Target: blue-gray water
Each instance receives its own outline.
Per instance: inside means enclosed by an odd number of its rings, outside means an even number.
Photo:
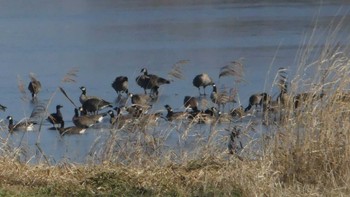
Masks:
[[[271,83],[276,72],[279,67],[289,68],[292,73],[296,68],[296,57],[299,49],[305,47],[301,42],[314,28],[320,38],[327,38],[329,23],[338,24],[345,16],[344,27],[348,26],[348,13],[350,4],[345,1],[327,1],[322,3],[317,1],[301,1],[295,2],[277,1],[228,3],[224,1],[208,1],[196,4],[180,1],[175,3],[131,1],[0,1],[0,64],[2,69],[0,87],[2,91],[0,103],[8,107],[7,112],[1,112],[3,120],[11,113],[16,121],[30,115],[33,106],[29,102],[21,100],[21,95],[17,84],[22,81],[26,88],[29,81],[29,73],[34,72],[44,88],[39,95],[40,100],[47,101],[59,85],[63,87],[76,104],[80,93],[79,86],[87,86],[88,94],[100,96],[112,102],[116,97],[116,93],[110,86],[116,76],[123,75],[128,76],[130,91],[134,93],[143,93],[142,89],[135,84],[135,78],[144,66],[151,72],[167,78],[173,64],[181,60],[190,60],[183,67],[184,80],[176,79],[169,85],[160,88],[160,101],[153,106],[155,110],[164,110],[163,105],[169,104],[180,111],[184,95],[198,96],[198,90],[192,86],[193,76],[206,71],[220,86],[233,87],[232,78],[218,78],[220,68],[235,60],[242,59],[245,69],[245,82],[238,86],[239,97],[243,105],[247,105],[247,98],[250,94],[271,88]],[[48,131],[46,122],[41,132],[27,133],[16,133],[12,138],[21,139],[22,144],[37,150],[33,144],[38,141],[45,154],[59,161],[63,158],[79,162],[83,161],[99,133],[93,130],[82,136],[67,136],[61,139],[55,131]],[[63,114],[68,126],[73,114],[73,105],[58,91],[54,96],[48,111],[53,112],[56,104],[64,104]],[[78,70],[75,83],[62,83],[63,76],[74,67]],[[350,31],[340,31],[337,39],[345,42]],[[320,39],[317,43],[321,47],[324,39]],[[207,87],[207,92],[211,92],[211,88]],[[7,131],[2,131],[5,136]]]

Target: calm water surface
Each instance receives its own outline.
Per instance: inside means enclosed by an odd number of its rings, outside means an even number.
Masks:
[[[115,100],[116,94],[110,85],[116,76],[125,75],[129,77],[130,92],[143,93],[142,89],[135,84],[135,78],[144,66],[151,72],[166,77],[174,64],[181,60],[190,60],[183,67],[183,79],[176,79],[169,85],[162,87],[159,102],[154,104],[153,110],[164,110],[163,105],[170,104],[174,109],[182,110],[182,100],[185,95],[198,96],[198,90],[192,86],[193,76],[206,71],[220,87],[238,87],[240,102],[247,106],[247,98],[250,94],[271,88],[271,83],[278,68],[285,67],[294,72],[297,64],[296,60],[298,49],[303,48],[302,41],[314,28],[320,38],[316,44],[321,47],[331,22],[337,23],[345,17],[344,26],[348,26],[349,3],[340,1],[307,3],[300,1],[293,3],[286,1],[268,1],[264,3],[252,1],[243,3],[224,3],[220,1],[206,2],[202,4],[191,4],[183,2],[172,3],[133,1],[82,1],[21,1],[0,1],[0,47],[2,104],[8,107],[7,111],[2,113],[2,119],[11,114],[16,121],[30,115],[34,105],[29,102],[21,100],[22,95],[17,87],[20,82],[27,86],[29,79],[28,74],[33,71],[44,87],[38,98],[45,104],[59,86],[63,87],[76,104],[80,93],[79,86],[87,86],[88,94],[100,96],[111,101]],[[106,137],[101,129],[90,129],[85,135],[60,137],[57,132],[46,130],[51,125],[44,123],[41,132],[24,133],[20,132],[10,136],[10,143],[30,149],[28,159],[33,156],[32,160],[39,160],[41,155],[34,144],[38,142],[46,155],[56,163],[64,159],[76,162],[84,161],[97,140],[103,141]],[[242,59],[245,67],[245,83],[234,85],[232,77],[218,79],[220,68],[237,59]],[[58,91],[53,97],[48,111],[53,112],[56,104],[62,104],[67,126],[72,125],[73,105]],[[78,72],[74,83],[62,83],[63,76],[73,68],[77,68]],[[341,31],[337,37],[344,45],[350,31]],[[5,141],[7,134],[5,127],[2,135]],[[168,144],[178,144],[175,138]],[[207,88],[207,92],[211,92],[211,88]]]

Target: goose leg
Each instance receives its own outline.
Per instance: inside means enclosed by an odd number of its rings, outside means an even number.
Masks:
[[[198,87],[199,95],[201,96],[202,95],[200,91],[200,87]]]

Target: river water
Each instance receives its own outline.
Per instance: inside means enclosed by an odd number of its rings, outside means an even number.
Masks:
[[[7,106],[7,111],[1,113],[6,125],[6,115],[12,115],[16,121],[30,115],[34,105],[27,100],[22,99],[23,95],[18,88],[18,84],[24,84],[26,96],[30,96],[26,88],[29,81],[29,73],[34,73],[41,82],[43,89],[39,95],[39,102],[46,103],[52,97],[48,110],[53,113],[57,104],[65,106],[62,110],[67,126],[72,125],[73,106],[57,89],[60,85],[77,104],[80,93],[79,86],[87,86],[88,94],[97,95],[111,101],[116,100],[116,93],[110,86],[116,76],[123,75],[128,76],[130,93],[143,93],[142,89],[136,85],[135,79],[140,73],[141,68],[145,67],[152,73],[169,78],[168,74],[174,64],[182,60],[188,60],[182,66],[183,79],[172,78],[172,83],[160,88],[160,100],[153,105],[153,110],[164,110],[164,104],[170,104],[175,110],[183,110],[182,103],[184,95],[198,96],[198,91],[192,84],[193,77],[203,72],[208,73],[220,87],[238,87],[239,99],[243,106],[247,106],[249,94],[271,89],[275,74],[280,67],[288,68],[292,74],[297,68],[298,52],[307,46],[303,41],[314,29],[319,40],[314,43],[316,47],[322,47],[329,32],[330,24],[337,24],[343,19],[344,27],[349,26],[348,22],[350,3],[344,1],[237,1],[233,4],[228,1],[205,1],[200,3],[151,1],[88,1],[84,0],[40,1],[0,1],[0,36],[1,84],[1,104]],[[83,162],[102,131],[90,128],[86,134],[79,136],[66,136],[62,138],[54,131],[46,130],[51,125],[45,122],[40,132],[17,133],[8,137],[5,125],[3,131],[3,142],[12,143],[19,147],[23,146],[28,150],[27,156],[33,160],[40,160],[40,153],[35,143],[40,146],[43,152],[55,162],[65,159],[75,162]],[[218,78],[220,68],[239,59],[244,65],[245,72],[244,83],[235,84],[232,77]],[[61,80],[72,69],[77,70],[74,83],[65,83]],[[349,33],[346,29],[339,32],[337,39],[346,46]],[[207,87],[207,92],[211,93],[211,88]]]

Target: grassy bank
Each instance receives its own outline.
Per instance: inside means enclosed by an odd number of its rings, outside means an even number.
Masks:
[[[254,196],[303,196],[318,195],[336,196],[349,194],[348,179],[348,165],[342,163],[342,157],[333,160],[334,155],[328,156],[307,151],[301,151],[297,153],[281,153],[277,155],[278,159],[273,158],[256,161],[242,161],[234,157],[229,160],[223,160],[213,157],[209,157],[191,161],[185,164],[177,165],[172,164],[161,166],[148,165],[136,167],[111,164],[104,164],[93,166],[84,166],[65,164],[53,167],[42,165],[31,166],[11,161],[3,158],[0,163],[1,171],[1,195],[36,196],[64,196],[68,194],[78,196],[109,195],[140,196]]]

